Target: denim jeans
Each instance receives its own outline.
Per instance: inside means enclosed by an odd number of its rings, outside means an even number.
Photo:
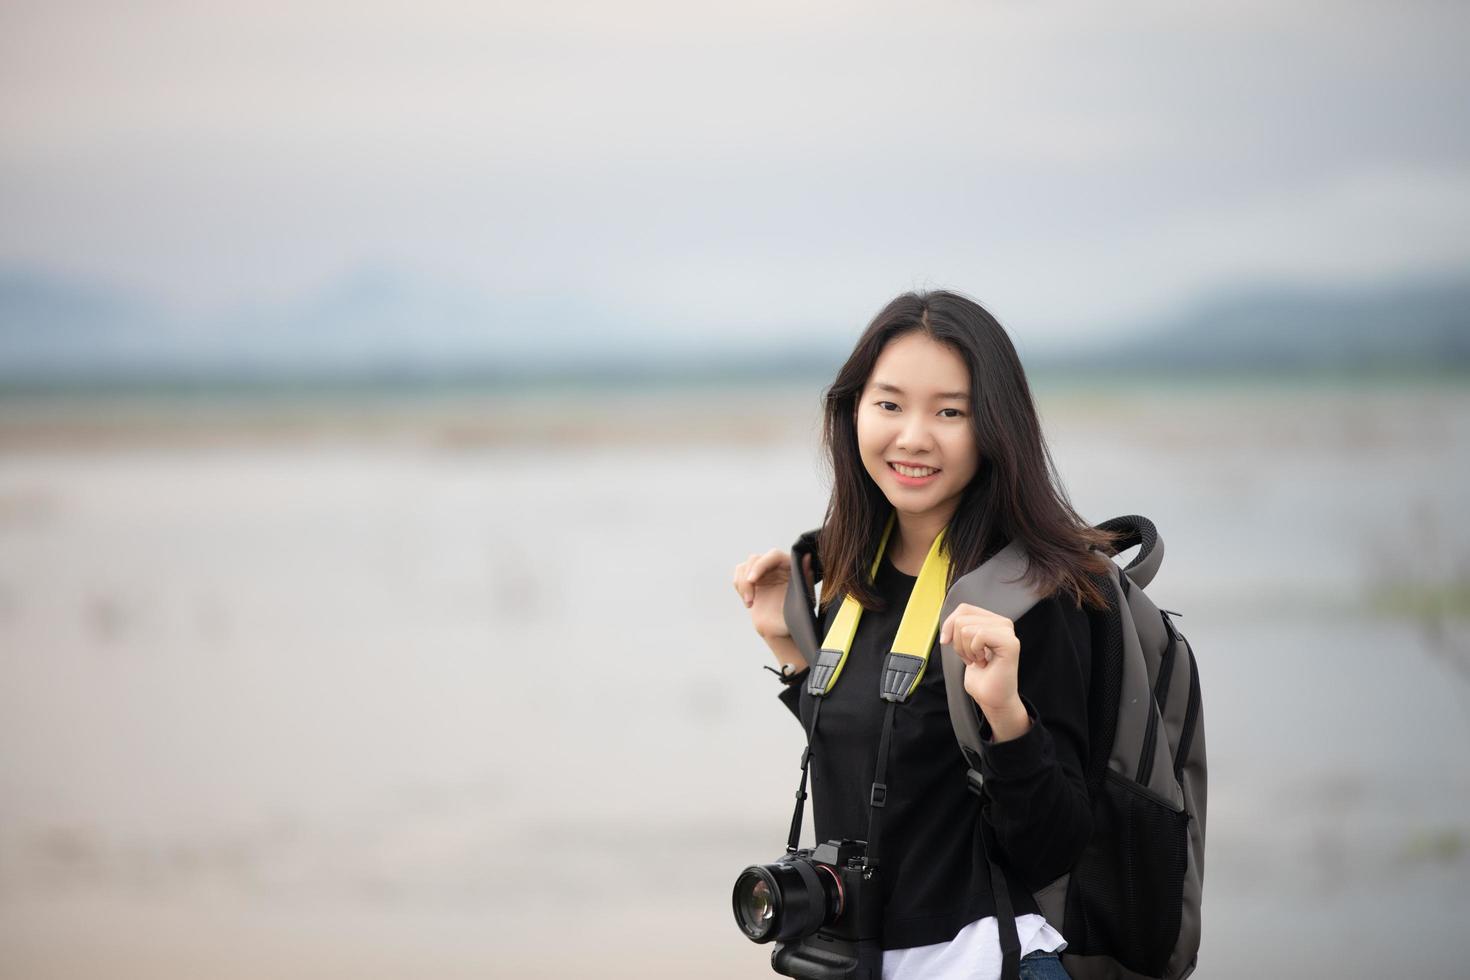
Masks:
[[[1021,980],[1071,980],[1061,964],[1058,953],[1037,950],[1021,958],[1019,968]]]

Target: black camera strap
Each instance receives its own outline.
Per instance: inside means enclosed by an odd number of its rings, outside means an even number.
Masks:
[[[886,802],[887,791],[886,774],[895,710],[898,700],[887,701],[875,768],[874,781],[871,788],[866,854],[869,865],[875,868],[879,866],[879,851],[881,839],[882,816]]]
[[[802,755],[800,784],[796,794],[796,801],[788,840],[787,853],[795,853],[798,848],[805,801],[807,797],[807,785],[812,744],[823,698],[819,697],[814,700],[812,716],[807,732],[807,745]]]

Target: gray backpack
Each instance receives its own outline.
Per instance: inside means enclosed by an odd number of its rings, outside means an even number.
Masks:
[[[1093,835],[1073,869],[1034,894],[1043,915],[1068,939],[1061,963],[1074,980],[1182,980],[1194,971],[1200,941],[1207,774],[1200,687],[1193,650],[1166,610],[1158,609],[1143,591],[1160,567],[1164,546],[1150,520],[1127,515],[1101,523],[1099,529],[1124,532],[1118,551],[1140,545],[1139,554],[1123,569],[1113,563],[1101,586],[1110,599],[1108,611],[1088,610],[1092,633],[1087,780],[1093,815]],[[942,621],[962,602],[1017,620],[1041,598],[1018,581],[1027,566],[1024,552],[1014,542],[950,585],[940,616]],[[802,535],[791,550],[792,577],[783,611],[794,640],[812,664],[818,648],[814,582],[821,577],[815,530]],[[964,664],[949,645],[940,646],[952,724],[969,769],[970,788],[985,801],[978,709],[963,687]],[[1007,980],[1018,977],[1019,942],[1001,865],[988,857]],[[803,574],[803,556],[813,556],[812,582]]]

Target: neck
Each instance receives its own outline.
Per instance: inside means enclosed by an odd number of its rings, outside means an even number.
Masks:
[[[902,572],[909,575],[917,576],[935,539],[948,523],[950,514],[936,514],[908,515],[898,511],[897,524],[888,547],[890,562]]]

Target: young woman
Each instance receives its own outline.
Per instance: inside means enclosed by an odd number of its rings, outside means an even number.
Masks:
[[[881,836],[883,980],[997,980],[1003,961],[988,870],[975,845],[979,833],[1006,869],[1020,942],[1022,978],[1066,978],[1056,954],[1067,942],[1039,913],[1031,893],[1069,871],[1092,832],[1084,771],[1089,749],[1087,728],[1091,650],[1087,607],[1104,608],[1107,601],[1092,573],[1101,573],[1113,536],[1093,528],[1073,510],[1055,474],[1021,364],[1006,332],[986,310],[966,297],[942,291],[898,296],[873,319],[825,395],[824,441],[834,485],[810,573],[822,580],[818,637],[825,637],[844,596],[851,595],[864,608],[840,680],[826,695],[810,753],[816,840],[865,838],[885,703],[878,697],[880,672],[911,592],[937,536],[943,533],[951,583],[1016,538],[1029,554],[1028,580],[1047,597],[1014,622],[980,607],[961,603],[938,627],[931,661],[909,699],[895,709],[885,780],[888,786]],[[806,728],[814,705],[804,683],[807,666],[782,616],[791,558],[774,548],[735,567],[734,586],[782,668],[782,699]],[[951,644],[965,663],[964,686],[981,714],[987,806],[967,790],[967,767],[952,730],[936,644]]]

